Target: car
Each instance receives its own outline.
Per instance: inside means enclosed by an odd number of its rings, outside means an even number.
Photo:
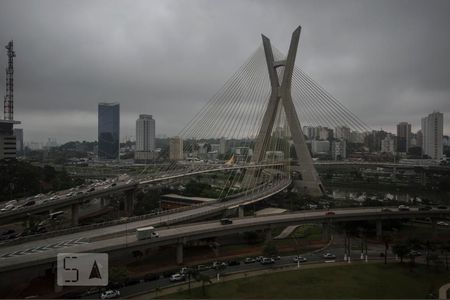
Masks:
[[[335,212],[331,211],[329,211],[324,214],[327,216],[334,216],[335,214]]]
[[[108,290],[102,293],[101,294],[101,299],[110,299],[120,297],[120,291],[118,290]]]
[[[382,207],[381,212],[392,212],[392,210],[388,208],[383,208]]]
[[[244,264],[247,264],[254,263],[257,261],[253,258],[248,257],[244,259]]]
[[[266,257],[262,258],[260,262],[262,265],[273,264],[275,263],[275,260],[272,258],[271,258]]]
[[[225,262],[214,261],[212,265],[212,268],[216,268],[220,266],[221,266],[225,267],[229,265]]]
[[[336,257],[337,256],[331,253],[324,253],[322,256],[323,258],[328,259],[335,259]]]
[[[279,256],[272,256],[270,257],[276,261],[277,260],[281,260],[281,257]]]
[[[236,260],[231,260],[229,261],[228,262],[228,266],[235,266],[240,265],[240,262]]]
[[[222,219],[221,218],[220,222],[222,225],[226,225],[231,224],[234,222],[230,219],[226,218]]]
[[[306,262],[307,260],[307,258],[302,256],[294,256],[293,261],[296,262]]]
[[[255,258],[257,262],[259,262],[265,257],[261,256],[258,256]]]
[[[171,281],[169,282],[173,282],[184,281],[185,279],[185,275],[178,273],[171,275],[169,279]]]
[[[3,208],[0,210],[2,212],[11,211],[9,210],[13,210],[17,207],[16,206],[12,204],[9,204],[7,205]]]
[[[437,225],[444,226],[449,226],[449,223],[442,221],[440,221],[436,223]]]
[[[415,250],[411,250],[408,255],[408,256],[415,257],[421,256],[423,254],[419,251]]]
[[[408,211],[411,209],[407,206],[403,205],[399,205],[398,208],[399,211]]]

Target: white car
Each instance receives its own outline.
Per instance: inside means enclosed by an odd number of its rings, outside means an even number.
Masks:
[[[324,257],[322,258],[329,259],[335,259],[336,257],[337,256],[331,253],[326,253],[322,255]]]
[[[307,260],[307,258],[306,257],[298,256],[294,256],[293,261],[296,262],[306,262]]]
[[[177,273],[172,275],[171,275],[169,280],[172,282],[175,282],[182,281],[186,278],[185,277],[183,274]]]
[[[16,205],[15,207],[13,204],[9,204],[7,205],[3,208],[0,210],[2,212],[4,212],[16,209]]]
[[[101,294],[101,299],[109,299],[116,298],[120,296],[120,291],[118,290],[108,290],[102,293]]]

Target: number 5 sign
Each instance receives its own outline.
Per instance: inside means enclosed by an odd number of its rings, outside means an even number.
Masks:
[[[57,256],[57,284],[60,286],[106,286],[108,283],[108,253],[59,253]]]

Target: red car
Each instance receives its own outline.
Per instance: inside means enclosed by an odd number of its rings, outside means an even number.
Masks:
[[[325,215],[327,216],[331,216],[335,215],[335,212],[331,211],[328,211],[328,213],[327,211]]]

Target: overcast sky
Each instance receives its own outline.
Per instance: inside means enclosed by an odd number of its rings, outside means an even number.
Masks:
[[[0,43],[5,46],[10,39],[14,39],[16,53],[15,68],[15,119],[22,121],[26,141],[45,141],[48,137],[56,138],[59,143],[71,140],[97,140],[97,102],[121,102],[121,140],[135,135],[135,121],[139,113],[152,114],[156,120],[156,134],[176,135],[195,114],[255,50],[261,43],[261,32],[270,37],[274,46],[286,53],[291,33],[298,25],[302,26],[297,64],[373,129],[394,130],[396,123],[402,121],[411,122],[414,132],[420,128],[420,118],[436,110],[444,113],[444,134],[450,134],[450,1],[402,1],[398,0],[376,1],[317,0],[303,1],[197,1],[193,0],[175,1],[64,1],[60,0],[50,1],[0,0]],[[3,70],[0,74],[0,96],[5,94],[5,74]],[[2,46],[0,56],[0,68],[6,68],[6,50]]]

